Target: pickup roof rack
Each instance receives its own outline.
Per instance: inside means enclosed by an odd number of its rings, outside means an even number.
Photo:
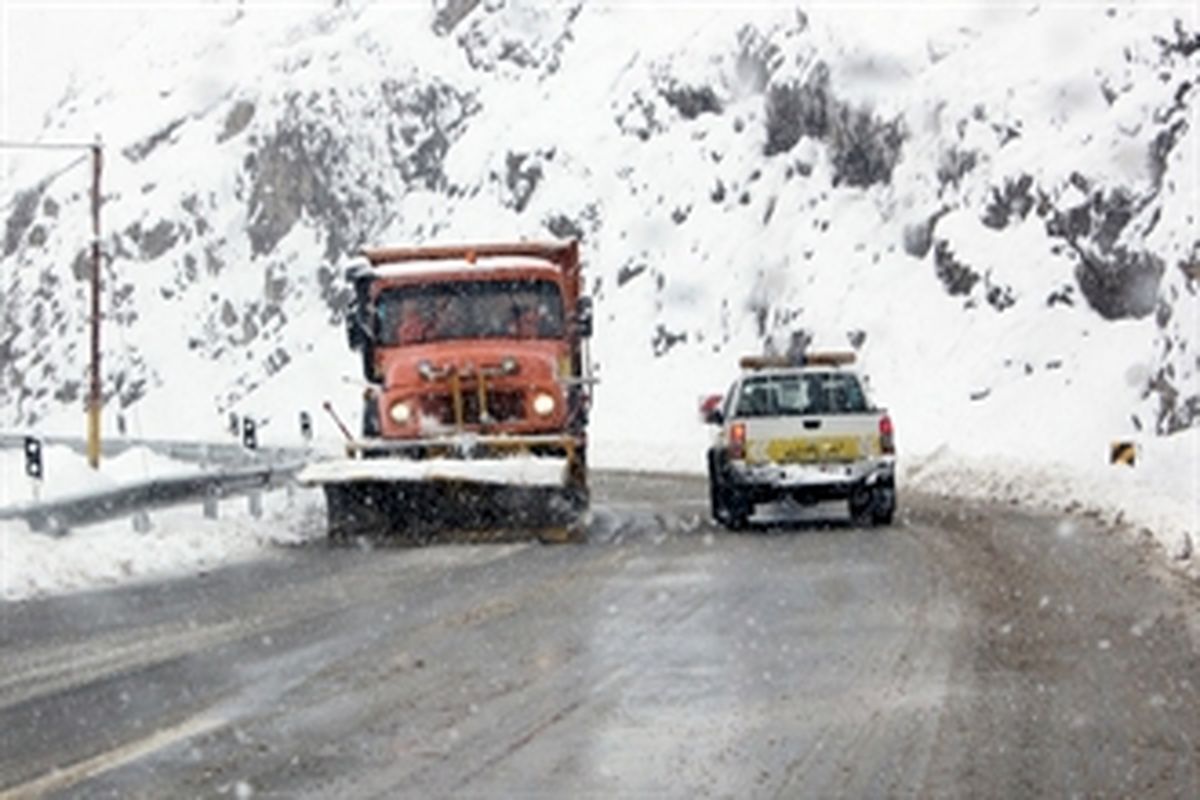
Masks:
[[[801,354],[797,356],[745,356],[740,359],[739,363],[740,369],[747,370],[812,366],[827,366],[838,367],[855,362],[855,353],[846,351],[815,351]]]

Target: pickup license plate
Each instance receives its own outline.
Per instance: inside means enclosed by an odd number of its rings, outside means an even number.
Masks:
[[[776,439],[769,442],[767,448],[767,456],[770,461],[777,463],[847,462],[857,460],[860,453],[857,437],[825,437],[794,439]]]

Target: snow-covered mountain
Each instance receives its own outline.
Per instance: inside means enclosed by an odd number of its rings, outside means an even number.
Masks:
[[[1168,433],[1200,425],[1196,113],[1200,36],[1187,6],[962,7],[952,24],[888,33],[912,11],[640,5],[522,0],[440,0],[424,7],[338,2],[322,12],[228,6],[203,16],[204,24],[151,26],[128,38],[99,69],[72,83],[46,117],[43,140],[104,138],[105,428],[169,436],[219,434],[230,411],[272,419],[267,436],[295,437],[295,414],[328,398],[351,414],[359,390],[342,332],[341,264],[361,245],[579,236],[599,313],[594,351],[600,375],[593,438],[600,460],[694,466],[703,454],[695,403],[701,394],[723,390],[740,354],[807,344],[856,349],[878,397],[892,409],[905,452],[1103,461],[1110,438]],[[87,383],[87,169],[62,172],[9,152],[0,289],[0,427],[76,431]]]

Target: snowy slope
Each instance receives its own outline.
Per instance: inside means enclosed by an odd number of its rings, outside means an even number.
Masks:
[[[954,465],[912,473],[914,483],[972,469],[1081,475],[1072,491],[1100,493],[1110,440],[1140,437],[1161,464],[1195,463],[1195,437],[1170,434],[1200,425],[1197,377],[1197,18],[1190,5],[956,6],[918,13],[899,5],[786,7],[447,0],[428,5],[340,3],[318,12],[252,5],[157,17],[69,90],[47,116],[44,139],[105,137],[107,425],[149,435],[221,435],[230,410],[266,419],[265,441],[295,439],[297,412],[329,398],[349,416],[359,389],[341,331],[340,265],[360,244],[580,236],[599,315],[593,351],[601,378],[592,433],[597,463],[698,470],[707,435],[695,418],[698,396],[725,388],[739,355],[804,342],[857,349],[876,396],[890,407],[909,463]],[[9,155],[2,164],[7,202],[0,290],[0,427],[78,430],[85,361],[86,176],[76,170],[44,183],[45,161]],[[1197,497],[1195,470],[1158,469],[1136,479],[1176,497]],[[1173,515],[1172,547],[1197,526],[1185,511]]]

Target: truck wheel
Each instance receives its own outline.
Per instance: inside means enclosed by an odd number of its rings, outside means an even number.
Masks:
[[[895,499],[894,490],[887,487],[873,487],[856,490],[849,498],[849,508],[852,524],[859,527],[891,525],[895,509]]]
[[[890,486],[877,487],[872,493],[873,505],[871,517],[872,523],[877,526],[887,526],[892,524],[896,507],[896,497],[894,488]]]
[[[710,451],[709,458],[709,483],[710,507],[712,519],[728,529],[735,531],[745,529],[753,509],[743,493],[724,482],[716,454]]]
[[[870,488],[862,487],[853,491],[848,499],[849,513],[852,524],[857,527],[867,527],[874,523],[875,492]]]

